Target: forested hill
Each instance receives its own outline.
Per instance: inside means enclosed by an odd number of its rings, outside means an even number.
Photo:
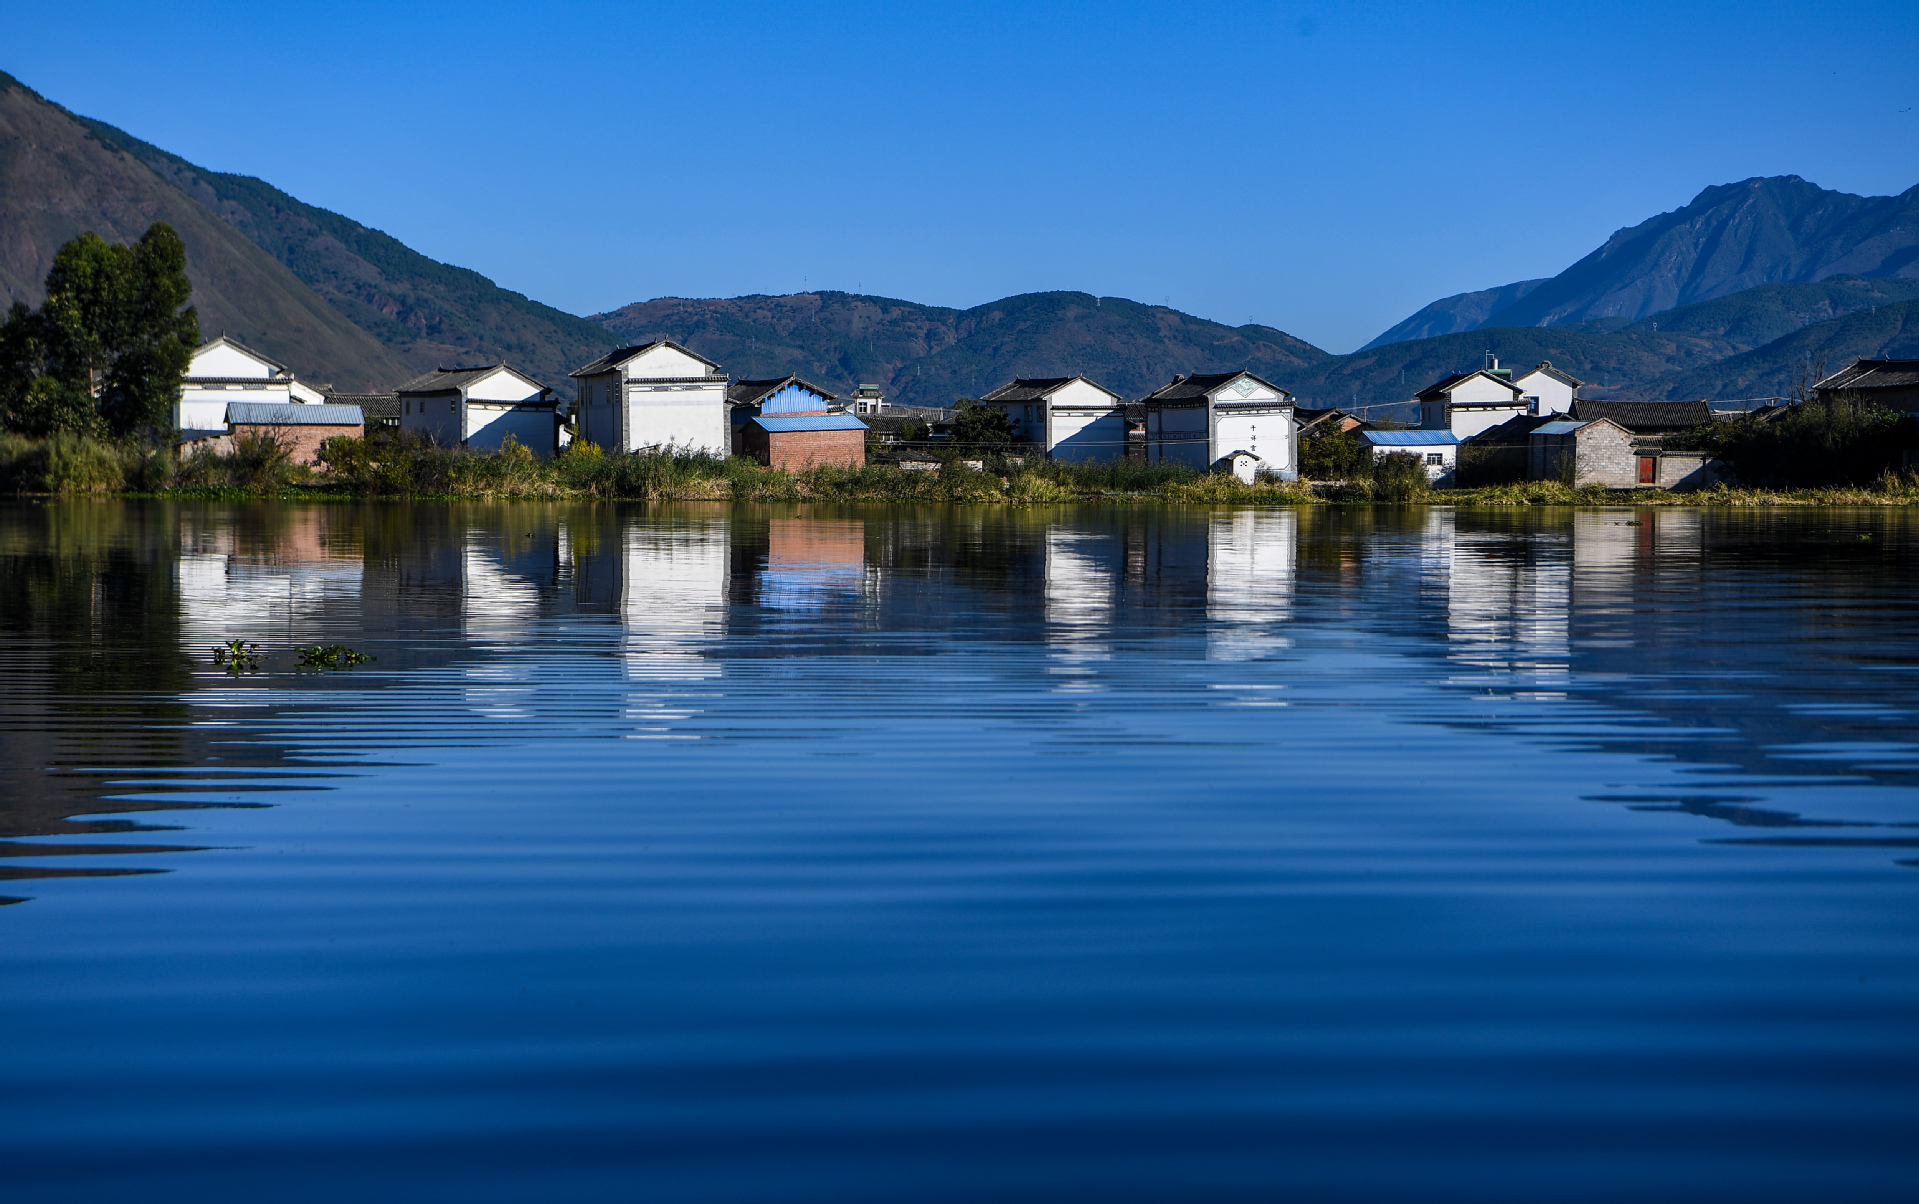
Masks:
[[[633,304],[595,318],[629,343],[668,336],[721,363],[736,376],[757,377],[795,373],[836,392],[863,382],[879,383],[901,404],[950,405],[957,397],[976,396],[1017,376],[1086,375],[1131,399],[1168,382],[1174,374],[1247,367],[1280,383],[1329,360],[1329,354],[1284,332],[1258,325],[1230,327],[1161,306],[1074,292],[1027,293],[964,310],[838,292],[712,299],[664,298]]]

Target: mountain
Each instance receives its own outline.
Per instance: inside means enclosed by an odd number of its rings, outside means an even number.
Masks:
[[[201,328],[210,335],[223,330],[292,366],[304,378],[349,389],[387,387],[407,374],[408,364],[307,287],[288,268],[128,152],[99,140],[81,121],[0,72],[0,303],[37,305],[44,297],[44,278],[60,245],[89,229],[115,242],[135,240],[156,220],[166,220],[183,238]]]
[[[1649,400],[1791,396],[1802,375],[1818,378],[1861,358],[1919,358],[1919,298],[1864,310],[1802,328],[1762,347],[1649,382],[1639,391]]]
[[[1458,294],[1433,302],[1377,337],[1359,350],[1363,352],[1387,344],[1472,330],[1484,326],[1492,315],[1524,297],[1548,278],[1513,283],[1497,288]]]
[[[1478,310],[1461,300],[1515,290],[1515,299],[1491,309],[1469,330],[1491,326],[1546,326],[1601,319],[1640,320],[1676,307],[1726,296],[1768,283],[1815,282],[1839,275],[1919,279],[1919,186],[1892,197],[1865,197],[1824,189],[1795,175],[1752,179],[1705,189],[1686,206],[1614,233],[1604,245],[1556,276],[1536,285],[1526,282],[1437,302],[1383,334],[1368,347],[1380,345],[1398,330],[1414,337],[1457,310],[1466,319]]]
[[[710,299],[663,298],[626,306],[595,318],[630,343],[668,336],[745,377],[796,374],[841,393],[862,382],[881,383],[895,403],[950,405],[957,396],[977,396],[1015,376],[1086,375],[1132,399],[1164,384],[1177,372],[1203,372],[1245,366],[1280,383],[1331,358],[1326,352],[1279,330],[1257,325],[1230,327],[1164,307],[1070,291],[1024,294],[963,310],[836,292]]]
[[[342,315],[387,347],[416,374],[448,363],[505,360],[557,388],[567,372],[611,349],[616,342],[602,326],[502,288],[475,271],[434,261],[384,233],[327,210],[311,206],[256,178],[209,171],[101,122],[76,118],[104,144],[127,152],[193,198],[288,269]],[[386,388],[406,377],[388,378]]]

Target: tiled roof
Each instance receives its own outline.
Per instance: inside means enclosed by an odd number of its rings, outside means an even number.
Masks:
[[[361,408],[356,405],[229,402],[226,407],[226,420],[229,425],[364,425],[365,419]]]
[[[1223,373],[1190,375],[1177,378],[1172,382],[1149,394],[1144,400],[1150,402],[1161,402],[1202,400],[1219,387],[1241,376],[1245,376],[1278,393],[1282,400],[1292,397],[1289,392],[1247,371],[1242,370]]]
[[[650,349],[657,347],[667,347],[698,360],[707,365],[712,372],[717,374],[720,368],[719,364],[669,339],[658,339],[645,344],[632,345],[615,349],[568,374],[571,378],[595,374],[619,365]]]
[[[1543,361],[1531,372],[1520,374],[1522,377],[1537,372],[1545,374],[1574,389],[1582,386],[1584,382],[1553,366],[1550,361]]]
[[[1545,423],[1535,428],[1532,433],[1537,435],[1560,436],[1575,432],[1590,424],[1586,422],[1563,420],[1553,420]]]
[[[1073,377],[1057,378],[1018,378],[983,395],[979,400],[995,402],[1030,402],[1044,398],[1054,391],[1077,378]]]
[[[779,433],[844,430],[868,430],[867,425],[851,414],[840,413],[819,415],[762,415],[754,418],[750,421],[768,432]]]
[[[789,383],[814,393],[829,402],[837,399],[836,395],[792,374],[778,378],[737,380],[730,383],[727,389],[727,400],[736,405],[753,405]]]
[[[401,404],[397,393],[369,394],[356,394],[329,392],[330,404],[358,406],[368,420],[401,416]]]
[[[1482,376],[1513,391],[1516,398],[1525,392],[1505,377],[1495,375],[1482,369],[1467,372],[1451,374],[1414,396],[1419,400],[1437,399],[1448,395],[1461,384],[1476,376]]]
[[[1599,419],[1607,419],[1634,433],[1664,430],[1683,430],[1711,422],[1714,417],[1706,401],[1678,402],[1611,402],[1579,399],[1574,401],[1571,416],[1581,422]]]
[[[1821,381],[1814,387],[1823,390],[1850,389],[1909,388],[1919,384],[1919,359],[1861,359]]]
[[[509,371],[544,391],[551,392],[536,379],[504,362],[497,362],[492,364],[464,367],[442,367],[419,376],[398,387],[395,393],[432,393],[458,391],[499,370]]]
[[[1369,430],[1358,432],[1361,438],[1377,446],[1411,446],[1456,445],[1461,441],[1450,431],[1415,429],[1404,430]]]
[[[1479,444],[1523,443],[1534,430],[1556,419],[1558,415],[1537,415],[1521,414],[1479,433],[1464,441]]]

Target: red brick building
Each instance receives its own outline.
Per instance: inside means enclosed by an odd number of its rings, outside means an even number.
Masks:
[[[365,416],[358,405],[325,404],[228,403],[226,416],[229,436],[264,435],[271,437],[288,449],[290,459],[297,463],[315,463],[320,445],[328,438],[336,436],[362,437],[365,431]]]
[[[865,465],[867,427],[857,418],[847,413],[814,413],[810,414],[763,414],[746,421],[739,434],[739,452],[783,472],[798,472],[817,466],[859,468]]]

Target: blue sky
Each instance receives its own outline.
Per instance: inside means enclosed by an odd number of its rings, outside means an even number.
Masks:
[[[834,287],[963,307],[1030,290],[1075,289],[1169,304],[1222,322],[1267,322],[1334,351],[1349,350],[1437,296],[1560,271],[1618,228],[1681,205],[1707,185],[1786,172],[1858,194],[1900,193],[1919,177],[1919,4],[1147,4],[117,4],[9,2],[0,65],[52,99],[215,169],[251,174],[563,309],[584,314],[659,295],[720,296]]]

